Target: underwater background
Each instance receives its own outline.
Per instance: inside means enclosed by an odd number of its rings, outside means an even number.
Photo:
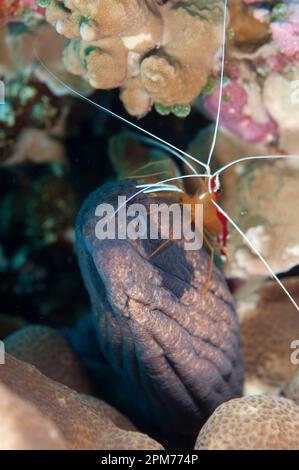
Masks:
[[[213,0],[19,0],[0,0],[0,420],[0,449],[160,450],[165,449],[299,449],[299,235],[298,200],[299,162],[299,1]],[[134,202],[144,205],[149,214],[154,203],[189,205],[193,228],[196,205],[203,205],[203,249],[193,251],[184,250],[185,239],[164,241],[162,232],[168,224],[158,221],[162,239],[97,239],[97,205],[111,204],[118,221],[117,198],[124,195],[131,209]]]

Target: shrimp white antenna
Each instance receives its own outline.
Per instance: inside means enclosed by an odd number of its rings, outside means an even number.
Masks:
[[[177,188],[174,186],[172,187],[164,187],[158,188],[154,191],[156,192],[171,191],[181,193],[184,191],[179,188]],[[152,193],[152,189],[146,189],[144,192],[144,194],[148,194]]]
[[[299,307],[294,299],[291,295],[290,293],[277,276],[268,263],[252,243],[250,240],[229,215],[213,200],[212,201],[212,202],[221,213],[222,213],[238,232],[246,242],[252,250],[259,258],[263,263],[276,281],[291,301],[297,310],[298,311],[299,311]]]
[[[222,105],[223,90],[224,76],[225,54],[226,42],[226,34],[227,12],[227,6],[228,0],[224,0],[224,9],[223,32],[222,50],[221,59],[221,65],[220,84],[220,88],[218,102],[217,117],[216,115],[215,128],[213,138],[207,162],[209,169],[211,161],[215,148],[218,131],[219,127],[220,117]]]
[[[206,174],[186,175],[185,175],[169,178],[165,180],[158,182],[146,184],[137,185],[136,187],[141,189],[131,196],[123,203],[119,206],[117,210],[112,214],[111,218],[115,216],[126,204],[139,195],[146,192],[147,190],[147,195],[149,192],[153,192],[158,188],[166,188],[166,183],[183,179],[190,178],[211,178],[211,175],[204,173]],[[173,191],[177,192],[178,187],[174,186],[175,190]],[[171,189],[169,184],[168,191]]]
[[[79,92],[75,90],[68,85],[62,80],[58,77],[49,69],[45,63],[39,56],[35,49],[35,54],[38,60],[48,73],[50,75],[61,84],[74,95],[79,97],[83,100],[95,107],[106,113],[137,130],[143,133],[153,139],[168,147],[169,152],[173,151],[177,152],[186,157],[194,161],[199,165],[203,166],[209,172],[209,167],[204,163],[180,149],[174,145],[157,136],[143,128],[132,122],[103,106],[93,101]]]
[[[241,157],[238,159],[228,163],[216,171],[214,172],[213,177],[218,177],[223,171],[232,166],[239,163],[244,162],[251,160],[259,160],[280,159],[293,159],[291,158],[298,159],[299,155],[270,155],[268,156],[255,156]]]

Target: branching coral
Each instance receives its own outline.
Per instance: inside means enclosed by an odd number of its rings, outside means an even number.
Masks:
[[[154,103],[170,106],[189,103],[198,96],[206,82],[214,57],[220,47],[223,21],[223,9],[221,0],[189,0],[160,2],[152,0],[114,0],[112,5],[110,0],[92,1],[75,1],[69,0],[64,2],[52,0],[48,5],[46,14],[48,21],[54,25],[59,33],[71,39],[64,52],[64,63],[71,72],[86,77],[92,86],[103,89],[121,87],[121,97],[127,110],[133,115],[141,115],[146,113]]]

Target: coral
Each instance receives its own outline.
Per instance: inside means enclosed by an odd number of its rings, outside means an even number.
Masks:
[[[209,255],[203,250],[185,251],[181,241],[171,242],[152,258],[151,254],[162,241],[158,240],[100,240],[95,235],[96,218],[95,209],[102,202],[115,205],[120,194],[128,198],[135,190],[135,184],[123,181],[102,186],[87,199],[78,216],[76,233],[77,249],[82,275],[92,302],[101,349],[115,372],[117,382],[125,394],[128,411],[142,427],[153,429],[154,435],[189,437],[191,440],[205,420],[220,403],[241,393],[243,376],[242,357],[239,341],[239,328],[231,298],[223,277],[215,266],[208,296],[204,295],[209,265]],[[149,205],[151,198],[144,195],[135,198],[134,202]],[[166,199],[154,199],[161,202]]]
[[[298,129],[298,77],[298,5],[296,1],[290,0],[278,3],[272,2],[241,2],[241,0],[233,0],[229,4],[230,15],[229,32],[226,51],[225,78],[223,93],[224,97],[220,121],[220,125],[248,142],[259,142],[270,143],[275,146],[278,152],[297,153],[299,148]],[[204,108],[215,120],[217,113],[218,98],[220,93],[219,80],[219,69],[215,66],[203,91],[203,100],[198,101],[197,105],[200,109]]]
[[[277,283],[271,282],[265,284],[259,289],[250,290],[246,293],[238,292],[236,308],[241,318],[241,338],[244,351],[246,376],[245,385],[245,393],[249,395],[258,393],[285,394],[288,387],[295,374],[299,371],[299,365],[293,364],[291,360],[292,349],[291,344],[299,330],[299,317],[298,313]],[[299,284],[297,278],[289,278],[282,281],[298,303],[299,297]]]
[[[299,141],[298,137],[299,127],[299,102],[298,98],[299,80],[299,64],[293,64],[292,66],[279,73],[275,71],[271,72],[265,80],[263,94],[263,100],[271,116],[279,126],[279,137],[280,135],[279,145],[289,153],[294,154],[298,153],[299,147]]]
[[[230,215],[268,262],[272,270],[278,273],[286,271],[298,264],[299,260],[298,241],[298,219],[294,216],[297,212],[297,192],[299,172],[298,160],[280,160],[258,161],[236,166],[237,169],[229,169],[223,179],[225,191],[231,181],[230,173],[234,174],[234,184],[223,198],[223,204],[228,210]],[[254,275],[268,276],[269,272],[248,246],[245,241],[241,240],[236,231],[232,231],[228,246],[228,256],[227,273],[229,277],[246,277]],[[224,183],[227,176],[228,182]]]
[[[61,434],[55,425],[48,419],[34,406],[22,398],[0,383],[0,412],[1,418],[0,441],[0,450],[59,450],[66,449],[66,444]]]
[[[62,145],[57,139],[63,135],[65,125],[64,120],[66,108],[66,103],[60,102],[53,96],[45,86],[32,80],[26,75],[17,79],[5,81],[5,103],[1,105],[0,112],[1,131],[0,136],[1,158],[1,162],[7,164],[22,162],[27,160],[44,162],[48,160],[51,161],[64,161],[64,150]],[[50,144],[50,148],[43,152],[43,146]]]
[[[103,89],[121,87],[121,98],[128,111],[134,115],[145,115],[154,103],[162,103],[165,107],[189,103],[197,97],[205,84],[215,56],[221,43],[221,33],[223,22],[223,11],[222,2],[218,0],[196,0],[171,1],[161,3],[148,0],[114,0],[112,8],[110,0],[100,2],[72,1],[65,1],[62,9],[61,2],[51,1],[46,12],[47,20],[55,26],[58,32],[71,39],[64,52],[64,63],[72,73],[84,76],[93,87]]]
[[[31,29],[22,35],[11,34],[7,31],[2,34],[0,41],[5,56],[0,58],[0,76],[5,84],[5,103],[0,106],[0,118],[1,126],[0,135],[1,163],[10,164],[21,163],[26,160],[39,162],[52,161],[65,161],[63,144],[58,140],[64,135],[65,121],[69,106],[66,100],[58,101],[49,88],[36,79],[33,74],[33,67],[36,60],[34,56],[35,40],[39,40],[41,50],[43,50],[42,44],[47,40],[51,41],[50,27],[43,27],[35,35]],[[54,59],[56,47],[57,41],[53,44],[52,59]],[[29,37],[31,41],[21,40],[21,36]],[[49,60],[52,54],[48,54]]]
[[[56,34],[51,26],[43,22],[27,25],[23,22],[19,21],[0,31],[0,45],[1,49],[0,64],[0,79],[5,83],[5,103],[0,106],[0,153],[0,164],[10,165],[22,163],[28,161],[36,163],[51,162],[65,162],[65,151],[62,139],[65,135],[66,120],[73,100],[64,86],[45,70],[43,64],[39,62],[39,56],[54,73],[85,94],[90,91],[90,87],[81,79],[67,72],[61,62],[61,56],[64,42],[60,36]]]
[[[254,11],[248,8],[244,5],[243,0],[230,0],[229,4],[230,22],[229,26],[233,32],[236,45],[241,48],[246,48],[246,50],[254,50],[268,40],[270,32],[267,24],[260,21],[254,16]]]
[[[231,79],[228,79],[223,89],[223,103],[220,121],[220,125],[233,132],[246,141],[254,143],[267,143],[272,142],[277,133],[276,124],[271,118],[262,100],[262,90],[255,75],[245,62],[241,62],[234,69]],[[204,97],[204,105],[214,119],[216,118],[220,91],[220,86],[217,86],[213,93]]]
[[[88,400],[85,395],[81,395],[67,387],[60,384],[48,378],[39,372],[35,367],[18,360],[7,354],[5,364],[0,367],[0,382],[9,388],[10,393],[18,394],[27,403],[34,406],[34,410],[45,419],[51,422],[63,437],[68,449],[88,450],[161,450],[162,446],[147,436],[138,432],[126,431],[117,426],[108,418],[107,407],[95,406],[93,402]]]
[[[299,6],[297,0],[288,0],[274,7],[272,11],[272,20],[270,26],[273,40],[279,50],[285,55],[289,57],[295,57],[298,61],[299,57]]]
[[[2,162],[3,166],[10,165],[14,165],[28,162],[37,164],[46,163],[53,163],[66,164],[65,148],[59,138],[61,134],[61,130],[58,125],[55,129],[51,129],[51,133],[44,130],[32,128],[26,128],[20,132],[16,142],[4,139],[0,141],[0,145],[4,147],[4,152],[6,155],[5,160]],[[10,135],[15,131],[10,129]],[[61,123],[63,128],[64,124]]]
[[[294,377],[287,390],[286,394],[287,398],[292,399],[298,406],[299,404],[299,373],[297,373]]]
[[[5,351],[16,358],[34,366],[43,374],[49,378],[74,390],[80,393],[81,398],[89,405],[96,409],[97,412],[101,413],[102,419],[106,419],[111,421],[120,428],[131,431],[137,431],[137,429],[127,418],[107,403],[91,395],[95,391],[87,374],[83,366],[67,340],[61,333],[54,329],[46,326],[36,325],[32,325],[20,329],[13,334],[5,338]]]
[[[44,16],[45,10],[39,6],[35,0],[0,0],[0,27],[3,27],[7,23],[11,21],[18,21],[20,18],[24,21],[32,23],[33,22],[38,22]]]
[[[92,388],[85,372],[77,357],[76,357],[65,338],[58,332],[50,327],[36,325],[26,327],[5,338],[5,349],[8,353],[21,360],[29,363],[33,365],[41,372],[48,377],[81,393],[92,393]]]
[[[298,160],[289,158],[284,160],[253,161],[235,165],[225,170],[221,175],[221,189],[220,202],[223,207],[248,237],[264,257],[274,271],[278,273],[287,271],[298,264],[298,224],[295,215],[297,210]],[[230,278],[240,278],[247,279],[251,276],[258,276],[269,277],[269,271],[248,245],[235,230],[231,230],[227,246],[227,261],[225,267],[226,275]],[[218,136],[217,143],[213,159],[213,166],[217,168],[241,157],[275,155],[276,151],[274,147],[261,143],[257,144],[247,143],[233,134],[226,131],[221,131]],[[212,140],[212,130],[210,129],[199,133],[187,150],[197,156],[200,152],[207,156]]]
[[[195,448],[199,450],[289,450],[299,450],[299,407],[291,401],[284,398],[271,397],[262,395],[261,396],[241,398],[229,401],[220,406],[209,419],[202,429],[198,437]]]
[[[299,160],[282,154],[299,154],[299,0],[91,0],[0,0],[0,83],[2,95],[0,109],[0,353],[0,363],[0,447],[4,449],[63,449],[118,450],[209,449],[299,449],[299,318],[296,306],[299,302],[298,184]],[[121,102],[130,115],[144,119],[138,134],[126,131]],[[174,176],[173,186],[158,187],[158,192],[136,192],[142,183],[154,183]],[[191,164],[202,174],[201,162],[208,162],[206,175],[192,175],[187,153],[202,160]],[[203,206],[203,220],[194,220],[193,202]],[[267,263],[288,290],[289,297],[271,277]],[[203,236],[203,246],[195,246],[190,239],[196,232]],[[180,224],[186,209],[191,216],[192,227]],[[236,164],[233,160],[252,156],[264,157]],[[212,203],[216,200],[227,213],[227,218]],[[225,56],[222,64],[222,42],[225,38]],[[224,3],[229,7],[224,26]],[[253,247],[266,259],[264,265]]]

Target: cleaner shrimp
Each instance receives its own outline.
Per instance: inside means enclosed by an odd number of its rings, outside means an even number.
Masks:
[[[193,207],[197,204],[202,204],[204,212],[203,228],[204,232],[204,239],[211,252],[211,258],[210,269],[207,284],[211,276],[214,262],[215,242],[217,243],[221,253],[225,255],[225,246],[228,236],[228,223],[232,226],[240,235],[252,251],[265,266],[272,277],[282,289],[299,313],[299,307],[291,294],[256,247],[234,220],[219,204],[218,195],[221,186],[220,177],[223,172],[236,164],[256,160],[266,160],[299,158],[299,155],[272,155],[241,157],[226,164],[212,173],[211,168],[212,159],[214,152],[219,128],[223,94],[224,73],[228,0],[224,0],[223,35],[220,75],[220,89],[215,126],[212,143],[206,163],[193,156],[122,116],[88,98],[72,88],[53,73],[36,53],[38,60],[48,73],[71,93],[100,110],[124,123],[144,135],[141,139],[146,143],[167,151],[172,156],[181,161],[191,172],[190,174],[171,177],[157,182],[140,184],[136,185],[137,192],[131,196],[114,212],[114,217],[122,207],[142,193],[154,195],[159,192],[174,196],[179,196],[180,201],[189,204]],[[199,190],[193,195],[188,194],[180,185],[186,178],[200,178]],[[203,172],[199,173],[195,168],[194,163],[198,166],[203,168]]]

